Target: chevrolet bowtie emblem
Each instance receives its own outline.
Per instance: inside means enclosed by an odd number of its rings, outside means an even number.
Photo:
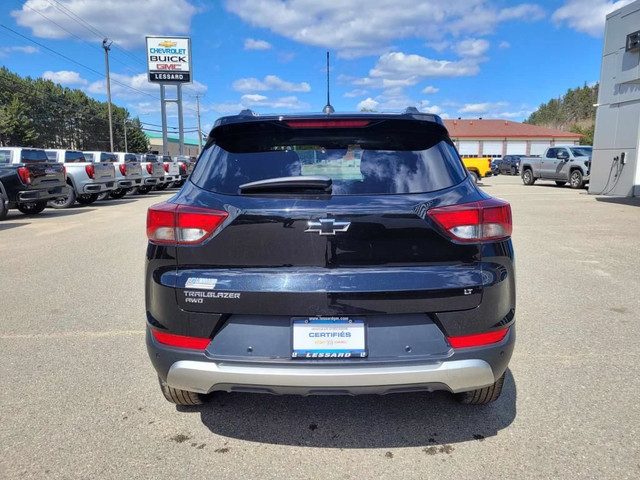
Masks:
[[[350,226],[350,222],[346,222],[336,221],[333,219],[321,219],[313,221],[309,221],[307,230],[305,230],[305,233],[318,233],[322,236],[327,235],[334,235],[338,232],[346,232]]]

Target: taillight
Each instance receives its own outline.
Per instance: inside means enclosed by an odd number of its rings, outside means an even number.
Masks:
[[[119,167],[119,169],[122,175],[125,176],[126,176],[127,172],[127,169],[126,164],[120,164]]]
[[[512,232],[512,218],[510,204],[502,200],[493,198],[477,202],[434,208],[427,212],[428,216],[443,229],[446,234],[455,240],[461,242],[475,242],[503,240],[509,238]]]
[[[490,171],[491,168],[491,160],[489,157],[488,162],[488,167]]]
[[[209,338],[194,337],[171,334],[155,330],[151,330],[154,337],[159,343],[175,347],[201,350],[205,350],[211,341]]]
[[[149,208],[147,216],[147,237],[151,242],[159,244],[194,245],[202,242],[212,234],[224,221],[228,216],[227,212],[164,202]]]
[[[186,173],[186,171],[187,169],[185,164],[184,163],[180,163],[179,166],[180,170]]]
[[[451,337],[447,337],[447,339],[453,348],[464,348],[481,346],[499,342],[505,338],[509,328],[508,327],[503,329],[485,333],[472,335]]]
[[[87,174],[90,179],[94,179],[95,175],[95,169],[93,165],[86,165],[85,168]]]
[[[153,168],[152,164],[150,163],[146,165],[146,168],[149,174],[152,174]]]
[[[31,179],[30,172],[28,168],[29,167],[19,167],[17,170],[19,176],[21,180],[25,185],[30,185],[31,183]]]
[[[169,172],[169,165],[168,163],[164,163],[164,168],[165,172],[169,173],[167,172]]]
[[[65,182],[67,179],[67,171],[66,166],[63,165],[63,171]]]

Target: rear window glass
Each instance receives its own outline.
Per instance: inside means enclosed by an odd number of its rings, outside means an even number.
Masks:
[[[57,153],[53,151],[45,151],[45,153],[49,161],[54,162],[58,161],[57,160]]]
[[[116,155],[111,153],[101,153],[100,156],[100,161],[103,162],[110,162],[115,163],[118,161]]]
[[[157,155],[153,154],[144,154],[142,155],[142,159],[141,161],[145,162],[149,162],[153,163],[158,162],[158,158]]]
[[[332,178],[332,195],[400,194],[429,192],[451,187],[466,179],[466,172],[452,144],[443,128],[429,122],[397,121],[383,121],[366,128],[293,129],[277,125],[263,125],[233,126],[220,134],[201,156],[192,175],[193,182],[202,188],[219,193],[237,195],[241,185],[255,181],[281,177],[321,175]]]
[[[42,150],[34,149],[21,149],[21,162],[25,163],[29,163],[48,162],[49,160],[46,153]]]
[[[577,148],[571,148],[572,154],[576,157],[583,157],[581,156],[591,157],[592,155],[592,148],[590,147],[581,147]]]
[[[78,151],[65,151],[65,163],[72,163],[85,162],[87,161],[83,153]]]
[[[95,161],[93,153],[90,153],[84,152],[84,156],[86,160],[86,161],[90,162],[94,162]]]
[[[125,154],[124,159],[125,162],[128,163],[133,162],[137,162],[138,160],[138,156],[134,154]]]
[[[0,150],[0,163],[11,163],[11,151],[9,150]]]

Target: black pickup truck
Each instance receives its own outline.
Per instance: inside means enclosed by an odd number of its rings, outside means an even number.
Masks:
[[[34,148],[12,147],[0,147],[0,220],[5,218],[9,209],[15,208],[27,215],[34,215],[44,211],[48,201],[67,195],[66,174],[64,164],[49,162],[44,150]]]

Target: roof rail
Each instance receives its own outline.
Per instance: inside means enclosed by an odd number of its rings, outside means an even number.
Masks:
[[[414,106],[408,106],[403,112],[403,114],[417,114],[422,113]]]
[[[250,109],[243,109],[239,114],[239,116],[258,116],[258,114]]]

